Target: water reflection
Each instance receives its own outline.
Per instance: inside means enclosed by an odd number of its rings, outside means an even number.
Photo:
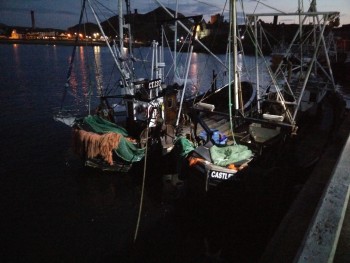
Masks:
[[[101,61],[101,50],[100,46],[95,46],[93,49],[95,63],[94,66],[95,64],[94,70],[95,68],[95,79],[97,86],[97,90],[98,94],[102,94],[103,84],[103,67]]]
[[[57,50],[57,46],[55,45],[54,44],[52,48],[53,52],[53,56],[52,57],[56,67],[58,68],[57,65],[58,67],[57,61],[58,63]]]
[[[83,46],[82,45],[79,49],[79,59],[80,59],[79,63],[79,67],[81,75],[81,86],[83,93],[84,96],[86,97],[88,93],[89,86],[88,75],[87,67],[86,63],[88,63],[85,59],[85,50]]]
[[[79,47],[78,54],[70,81],[74,96],[82,98],[86,107],[91,94],[91,89],[99,94],[107,92],[107,89],[114,88],[120,76],[115,67],[114,62],[108,50],[104,47],[96,46],[94,47]],[[215,58],[209,54],[199,53],[192,53],[191,62],[189,69],[186,96],[192,95],[198,92],[207,92],[212,86],[214,75],[216,80],[216,86],[221,87],[229,82],[229,76],[228,72],[230,67],[225,65],[227,58],[225,55],[217,55],[224,62],[221,63]],[[178,53],[177,62],[177,68],[174,72],[173,53],[167,50],[164,52],[165,60],[165,69],[166,83],[169,84],[173,83],[174,75],[183,83],[186,76],[187,70],[188,53]],[[238,66],[240,73],[241,80],[255,82],[256,69],[255,58],[251,56],[243,56],[241,53],[238,57]],[[150,78],[143,73],[146,70],[151,71],[150,62],[146,60],[149,56],[150,48],[136,48],[134,53],[137,60],[134,64],[136,78]],[[265,79],[266,72],[266,68],[263,61],[259,61],[259,71]],[[82,103],[77,98],[74,103]],[[234,79],[232,73],[230,78]],[[261,81],[260,85],[265,85]],[[92,99],[97,100],[93,96]]]
[[[75,105],[80,110],[85,111],[91,109],[88,107],[95,108],[99,102],[97,96],[105,92],[104,88],[106,88],[104,76],[106,75],[109,79],[109,81],[115,81],[115,79],[119,79],[119,74],[117,74],[117,78],[111,74],[112,71],[116,72],[115,68],[113,65],[111,56],[109,55],[109,51],[98,46],[90,47],[84,47],[82,46],[77,48],[75,57],[73,62],[71,74],[69,80],[69,85],[68,92],[71,96],[71,102],[67,101],[67,105]],[[67,63],[67,68],[71,60],[71,56]]]
[[[17,44],[13,44],[13,50],[15,62],[16,67],[15,68],[15,72],[17,73],[17,77],[19,77],[21,69],[21,64],[19,52],[19,45]]]

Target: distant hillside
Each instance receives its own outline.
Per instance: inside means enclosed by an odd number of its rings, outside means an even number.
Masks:
[[[160,7],[152,11],[145,14],[133,13],[134,14],[125,15],[125,22],[131,24],[132,36],[136,40],[145,42],[155,40],[159,40],[160,36],[161,25],[173,18],[162,8]],[[0,28],[3,33],[8,36],[10,35],[12,30],[16,29],[18,33],[37,32],[41,31],[42,32],[55,31],[60,33],[66,31],[64,30],[49,28],[37,28],[33,30],[31,27],[27,27],[9,26],[4,24],[0,24]],[[90,22],[79,25],[77,24],[68,28],[67,31],[71,33],[81,33],[85,35],[92,35],[93,33],[100,32],[98,25],[91,22]],[[100,23],[107,36],[114,37],[118,35],[119,21],[118,16],[114,16]],[[180,21],[184,23],[189,29],[192,24],[189,20],[185,19]],[[179,27],[178,32],[183,35],[187,34],[184,30]],[[169,25],[165,25],[165,29],[167,33],[171,31]],[[178,18],[184,18],[184,15],[178,13]],[[176,14],[174,10],[168,9],[172,14]],[[125,29],[125,33],[128,34],[127,29]]]
[[[145,14],[140,14],[136,13],[125,15],[125,22],[131,24],[132,35],[134,39],[141,41],[150,41],[154,39],[157,40],[159,39],[160,35],[161,24],[164,24],[167,20],[171,20],[172,18],[164,9],[160,7]],[[103,29],[107,36],[116,36],[118,31],[119,25],[119,21],[118,16],[114,16],[102,22],[101,25]],[[100,31],[97,25],[93,23],[86,23],[81,25],[79,30],[79,25],[75,25],[67,29],[72,33],[77,32],[87,34],[92,34]],[[191,26],[191,22],[188,20],[184,20],[183,23],[189,27]],[[179,34],[185,34],[185,30],[179,29]],[[165,30],[169,31],[171,30],[169,26],[165,26]],[[179,13],[178,16],[180,18],[184,18],[184,15]],[[170,9],[168,9],[173,15],[176,12]],[[128,31],[125,29],[126,33]]]
[[[92,35],[93,33],[100,32],[98,25],[93,23],[85,23],[80,25],[78,24],[68,28],[68,31],[71,33],[82,33],[85,35]]]

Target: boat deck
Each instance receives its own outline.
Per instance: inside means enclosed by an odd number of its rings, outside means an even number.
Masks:
[[[217,130],[228,138],[227,142],[229,145],[233,143],[233,135],[230,128],[230,123],[227,117],[217,114],[212,114],[212,115],[204,117],[203,120],[208,127],[213,130]],[[171,131],[168,127],[166,133],[169,135],[162,138],[163,152],[169,152],[173,143],[172,139],[176,138],[175,137],[175,131]],[[192,133],[191,129],[194,127],[190,125],[184,125],[180,128],[182,128],[182,134],[188,137],[190,137]],[[248,134],[245,132],[242,133],[238,131],[234,134],[236,140],[241,140]],[[205,130],[201,125],[197,124],[197,130],[196,134],[198,135]]]

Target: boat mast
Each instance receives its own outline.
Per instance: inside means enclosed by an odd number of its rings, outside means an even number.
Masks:
[[[229,54],[228,60],[229,66],[229,82],[228,86],[229,90],[229,105],[230,127],[232,133],[234,126],[233,128],[232,101],[232,73],[230,68],[232,63],[234,78],[234,96],[235,116],[238,112],[239,107],[238,102],[238,81],[239,81],[237,61],[237,27],[236,4],[236,0],[230,0],[229,10],[230,18],[230,27],[228,43],[229,44],[228,48]],[[231,52],[233,57],[233,62],[231,62]],[[236,144],[234,137],[234,133],[233,136],[234,144]],[[232,39],[233,41],[233,51],[232,48]]]
[[[304,61],[303,56],[303,46],[302,42],[303,28],[302,29],[304,21],[301,14],[302,13],[304,12],[303,4],[303,0],[298,0],[298,4],[299,22],[299,36],[300,54],[300,77],[304,76],[303,75],[303,65]]]
[[[174,19],[175,17],[175,23],[174,40],[174,77],[176,76],[177,64],[177,28],[178,22],[177,24],[178,10],[178,0],[176,0],[176,5],[175,14]]]
[[[126,6],[126,14],[127,14],[129,19],[129,23],[125,25],[128,29],[129,44],[129,48],[128,53],[129,51],[129,57],[132,58],[133,58],[133,51],[132,47],[133,43],[133,39],[131,29],[131,19],[132,19],[130,7],[130,0],[125,0]]]
[[[123,27],[124,23],[123,18],[123,9],[122,0],[118,0],[118,11],[119,29],[119,43],[121,55],[122,59],[124,57],[124,53],[123,36]]]
[[[157,65],[156,67],[158,60],[157,52],[158,46],[158,42],[154,40],[153,39],[152,46],[152,53],[151,70],[151,80],[155,79],[154,78],[154,73],[156,72],[157,68],[156,69]]]
[[[258,113],[261,113],[260,104],[260,94],[259,89],[260,89],[259,64],[259,52],[258,48],[255,48],[255,60],[256,76],[256,80],[257,98],[257,109]],[[255,24],[254,31],[255,38],[257,41],[258,27],[258,23],[257,21],[258,17],[256,16],[254,16],[254,26]],[[262,47],[262,44],[259,45]]]
[[[164,27],[162,26],[161,32],[162,30],[161,39],[161,43],[159,47],[159,60],[157,62],[157,69],[158,74],[157,78],[160,78],[162,81],[163,84],[164,80],[164,70],[165,66],[164,49]]]
[[[236,0],[231,0],[233,3],[233,19],[232,23],[233,33],[233,58],[234,82],[234,96],[235,102],[234,100],[235,106],[235,108],[236,112],[237,112],[239,108],[238,97],[238,85],[239,85],[238,81],[239,81],[237,61],[237,48],[238,44],[237,39],[237,19],[236,12],[237,14],[236,5]]]

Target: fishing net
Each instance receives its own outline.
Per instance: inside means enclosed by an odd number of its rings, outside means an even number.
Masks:
[[[194,147],[191,141],[184,137],[178,137],[175,141],[173,150],[172,150],[174,154],[177,158],[177,165],[176,163],[178,173],[181,175],[182,174],[182,170],[183,162],[187,157],[187,156],[190,152],[194,150]]]
[[[145,149],[137,147],[132,141],[126,138],[128,135],[127,131],[123,128],[96,115],[92,116],[91,115],[84,118],[83,122],[90,127],[92,132],[99,134],[103,134],[114,133],[121,135],[118,141],[118,143],[113,150],[116,154],[119,157],[125,161],[130,162],[138,162],[143,158],[145,153]]]
[[[248,149],[248,147],[244,145],[233,145],[220,147],[220,146],[213,145],[210,149],[211,158],[212,158],[214,164],[224,167],[230,164],[235,163],[246,160],[252,157],[253,155],[252,151]]]
[[[116,124],[106,120],[101,117],[97,115],[90,115],[86,117],[85,117],[83,121],[86,124],[96,133],[104,133],[113,132],[118,133],[126,137],[128,137],[128,133],[124,128],[117,125]]]

